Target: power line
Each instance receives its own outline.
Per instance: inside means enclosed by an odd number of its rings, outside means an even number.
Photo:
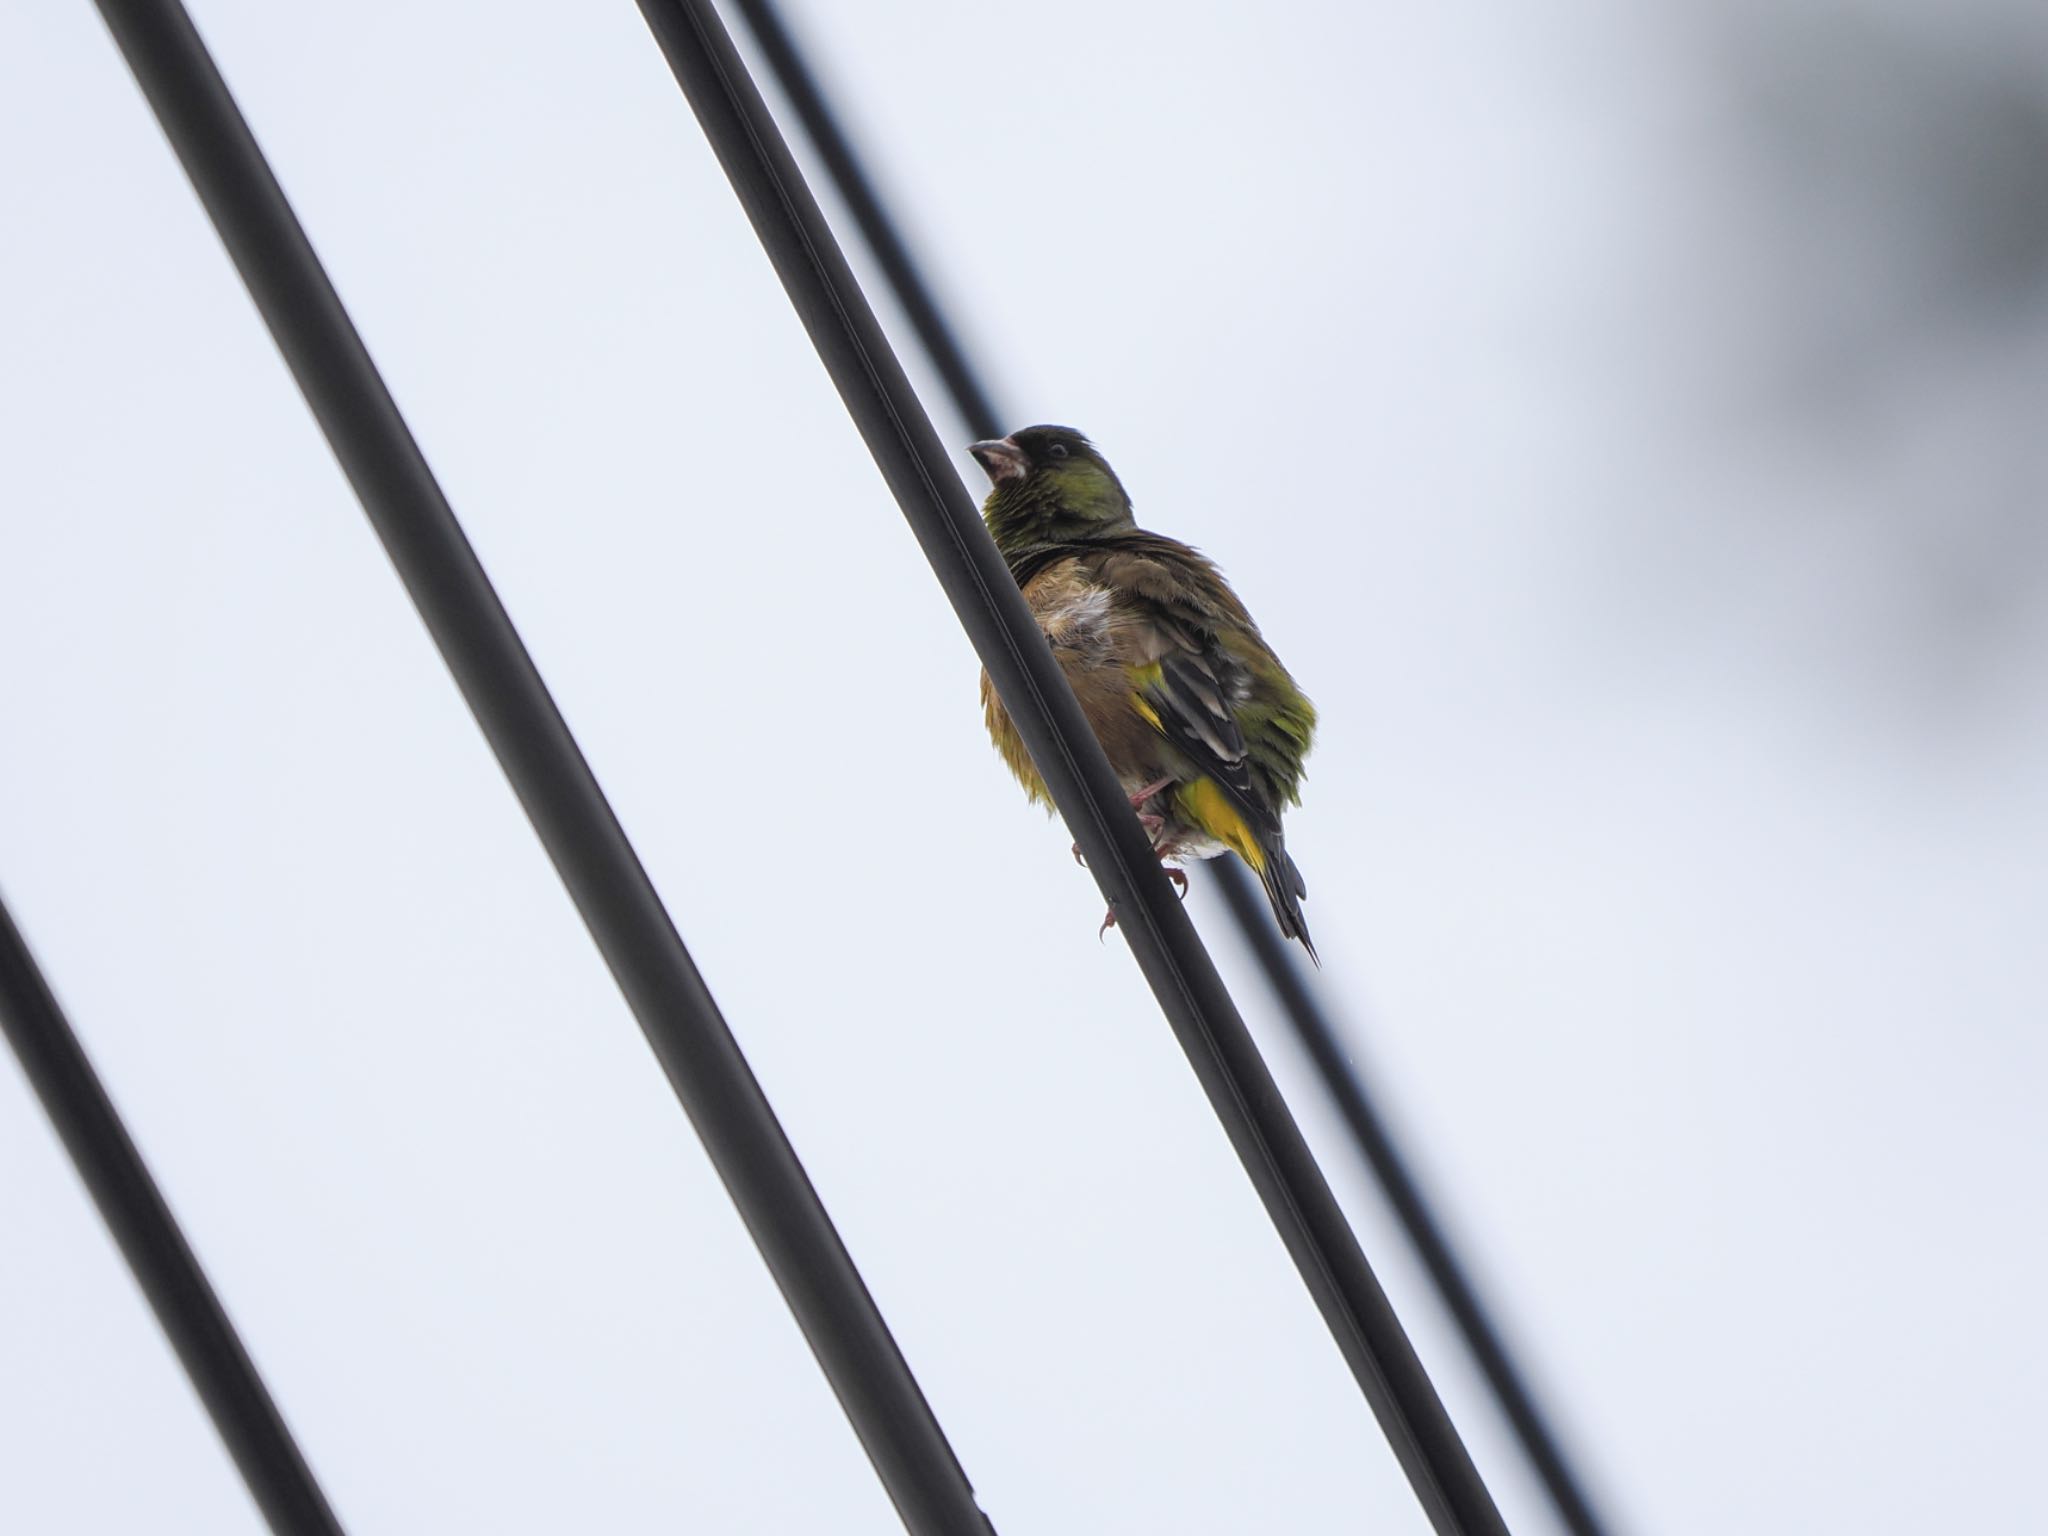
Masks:
[[[992,1528],[727,1025],[686,950],[200,38],[178,0],[97,0],[109,27],[211,218],[271,333],[909,1530],[922,1536],[991,1536]]]
[[[769,113],[709,0],[639,0],[650,26],[823,362],[1020,731],[1214,1108],[1426,1511],[1439,1532],[1506,1532],[1500,1516],[1288,1111],[1211,960],[1173,894],[1060,670],[877,323]]]
[[[775,6],[763,0],[736,0],[735,7],[746,23],[897,300],[971,437],[981,439],[1001,437],[1021,423],[1001,419],[979,371],[975,368],[853,146]]]
[[[1342,1033],[1322,1005],[1297,956],[1275,930],[1262,896],[1244,870],[1232,860],[1219,858],[1204,865],[1336,1106],[1567,1529],[1577,1536],[1602,1536],[1605,1528],[1533,1394],[1343,1044]],[[888,283],[970,436],[999,437],[1019,424],[997,411],[992,394],[943,308],[773,0],[733,1]]]
[[[315,1478],[11,916],[0,900],[0,1021],[27,1077],[270,1528],[281,1536],[339,1536],[342,1530]]]
[[[1217,868],[1222,893],[1348,1128],[1371,1169],[1563,1523],[1574,1536],[1601,1536],[1604,1529],[1559,1441],[1537,1403],[1364,1082],[1352,1064],[1339,1032],[1317,1001],[1264,908],[1264,898],[1236,868]]]

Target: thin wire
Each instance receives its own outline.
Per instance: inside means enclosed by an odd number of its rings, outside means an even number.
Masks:
[[[1505,1533],[1505,1526],[1288,1111],[1211,960],[1173,894],[1064,678],[856,283],[769,113],[709,0],[639,0],[650,26],[824,364],[1014,720],[1211,1102],[1429,1517],[1440,1532]]]
[[[1257,886],[1236,862],[1225,859],[1204,864],[1294,1030],[1406,1233],[1564,1525],[1575,1536],[1603,1536],[1606,1528],[1488,1311],[1343,1044],[1342,1034],[1317,996],[1297,955],[1277,932]],[[974,439],[1000,436],[1020,423],[999,413],[992,393],[955,330],[774,0],[733,1],[945,388],[966,431]]]
[[[921,1536],[992,1536],[972,1489],[749,1067],[411,435],[184,8],[176,0],[99,0],[100,8],[389,555],[708,1152],[909,1531]]]
[[[1605,1527],[1433,1210],[1295,954],[1278,933],[1253,882],[1233,860],[1217,860],[1205,865],[1272,990],[1383,1191],[1567,1529],[1577,1536],[1604,1536]],[[733,1],[945,388],[965,429],[974,438],[998,437],[1019,424],[1005,417],[955,329],[773,0]]]
[[[0,1024],[51,1121],[265,1519],[278,1536],[339,1536],[342,1530],[322,1491],[5,905],[0,899]]]
[[[1522,1448],[1572,1536],[1604,1536],[1604,1525],[1493,1320],[1360,1075],[1298,957],[1274,927],[1261,893],[1238,863],[1223,857],[1201,867],[1223,893],[1223,901],[1368,1164]],[[900,305],[970,436],[992,439],[1019,425],[998,413],[992,394],[949,319],[806,59],[773,0],[732,0],[781,89]]]
[[[1316,1069],[1404,1229],[1566,1529],[1578,1536],[1600,1536],[1605,1527],[1589,1502],[1582,1483],[1522,1375],[1351,1059],[1339,1032],[1319,1004],[1266,910],[1263,896],[1237,868],[1219,863],[1214,872],[1224,897]]]
[[[735,0],[735,4],[840,196],[970,435],[978,439],[999,437],[1021,423],[1002,421],[990,394],[863,165],[775,6],[763,0]]]

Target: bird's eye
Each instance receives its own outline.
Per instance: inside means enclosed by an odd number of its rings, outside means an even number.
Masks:
[[[1068,456],[1068,450],[1064,445],[1056,443],[1050,446],[1047,451],[1049,457],[1055,460],[1065,460]]]

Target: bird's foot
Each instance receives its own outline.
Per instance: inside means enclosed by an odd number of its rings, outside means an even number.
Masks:
[[[1130,803],[1134,810],[1140,808],[1148,801],[1175,782],[1172,776],[1160,778],[1145,785],[1130,795]]]
[[[1137,818],[1148,835],[1155,839],[1164,828],[1166,823],[1165,818],[1157,814],[1140,811]],[[1070,851],[1077,865],[1086,869],[1086,860],[1077,841],[1070,846]]]
[[[1180,900],[1185,901],[1190,881],[1184,871],[1176,867],[1161,865],[1162,871],[1174,886]],[[1115,910],[1113,906],[1106,910],[1104,919],[1098,931],[1098,942],[1102,941],[1110,929],[1118,926]]]

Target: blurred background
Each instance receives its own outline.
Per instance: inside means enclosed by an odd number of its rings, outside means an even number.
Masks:
[[[1999,0],[1388,7],[810,3],[786,9],[1006,400],[1097,437],[1153,525],[1217,556],[1324,713],[1303,810],[1289,820],[1332,997],[1479,1279],[1620,1532],[1981,1530],[2021,1520],[2048,1411],[2044,1226],[2048,866],[2048,10]],[[1423,1518],[1136,973],[1059,830],[1026,807],[981,733],[972,655],[835,397],[633,6],[193,3],[193,12],[1002,1531],[1424,1530]],[[0,884],[347,1525],[356,1532],[896,1530],[888,1505],[90,6],[0,10]],[[28,1531],[257,1531],[258,1519],[17,1069],[0,1072],[0,1527]],[[1516,1532],[1555,1527],[1316,1089],[1201,891],[1194,908]]]

